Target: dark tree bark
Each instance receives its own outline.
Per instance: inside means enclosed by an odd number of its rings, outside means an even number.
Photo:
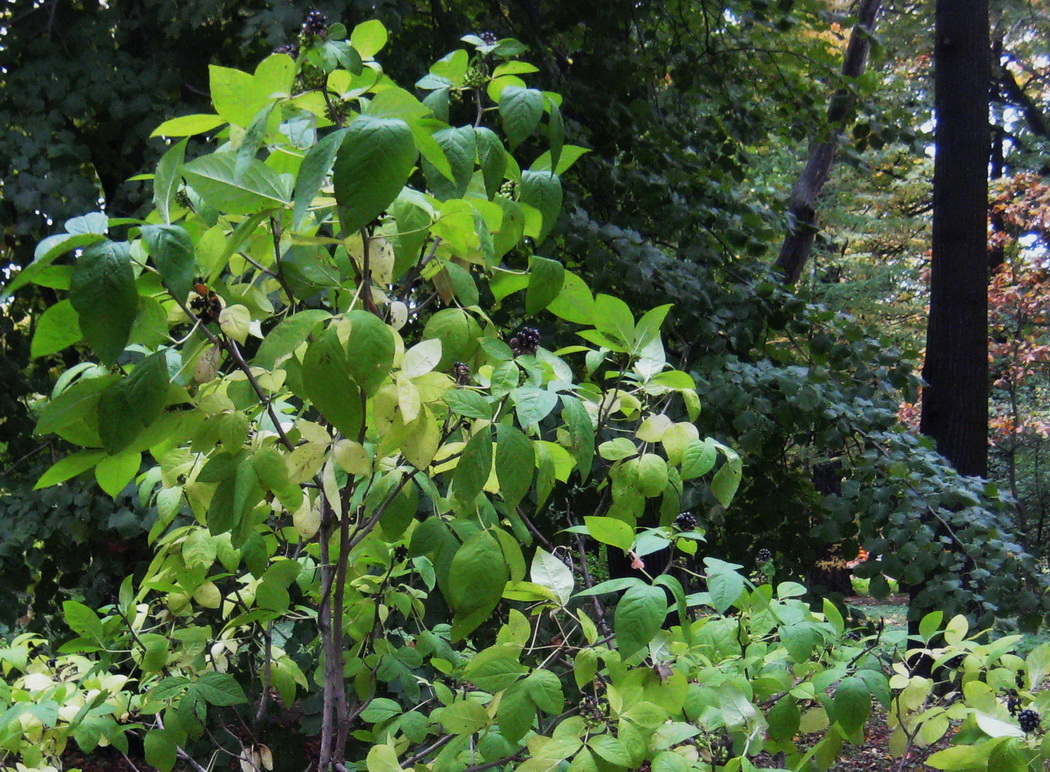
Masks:
[[[934,439],[939,450],[961,474],[986,476],[988,455],[988,314],[987,297],[988,265],[987,242],[988,172],[990,142],[989,115],[990,48],[988,0],[937,0],[935,32],[935,101],[936,123],[931,288],[922,407],[920,430]]]
[[[830,136],[813,142],[810,146],[807,162],[791,192],[787,214],[788,230],[775,266],[786,284],[792,284],[797,281],[810,255],[817,231],[816,222],[817,203],[831,170],[840,140],[839,137],[854,106],[855,96],[848,88],[842,88],[833,95],[828,108],[828,129]],[[863,74],[870,49],[872,35],[882,0],[862,0],[857,13],[857,22],[851,34],[842,69],[843,78],[855,79]]]

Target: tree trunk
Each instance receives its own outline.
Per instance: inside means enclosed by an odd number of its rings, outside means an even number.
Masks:
[[[936,122],[931,288],[922,406],[920,431],[934,439],[939,450],[961,474],[986,476],[988,456],[988,263],[987,244],[988,172],[990,140],[989,117],[990,44],[988,0],[937,0],[935,35],[935,100]]]
[[[797,281],[810,255],[817,230],[816,223],[817,202],[826,183],[838,148],[840,135],[855,103],[855,97],[849,89],[841,88],[833,96],[828,107],[828,137],[811,143],[806,164],[791,192],[787,214],[788,231],[774,267],[781,275],[785,283],[792,284]],[[841,73],[845,79],[855,79],[864,73],[874,28],[882,0],[862,0],[857,13],[857,23],[851,34]]]

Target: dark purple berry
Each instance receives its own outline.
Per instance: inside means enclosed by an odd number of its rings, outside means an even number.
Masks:
[[[767,562],[773,558],[773,553],[769,550],[764,548],[759,550],[756,555],[757,561],[761,563]]]
[[[478,37],[487,45],[494,45],[498,42],[498,38],[494,33],[487,31],[480,33]]]
[[[510,339],[509,344],[515,356],[523,354],[531,355],[535,355],[541,341],[541,333],[537,328],[531,327],[523,327]]]
[[[1027,733],[1035,732],[1041,725],[1041,717],[1039,713],[1032,709],[1026,709],[1020,711],[1017,716],[1019,725],[1022,730]]]
[[[274,49],[273,54],[286,54],[294,59],[298,58],[300,51],[299,46],[294,43],[286,43]]]
[[[469,383],[471,378],[472,372],[470,367],[465,363],[456,361],[453,365],[452,370],[453,376],[457,385],[465,385]]]
[[[316,35],[322,37],[326,36],[328,28],[328,20],[325,14],[317,10],[311,10],[306,16],[302,26],[304,33],[311,35]]]
[[[697,524],[697,520],[695,516],[688,512],[682,512],[675,518],[675,525],[679,530],[686,531],[694,530]]]
[[[1021,699],[1015,690],[1011,690],[1007,693],[1006,700],[1006,704],[1011,715],[1017,715],[1020,709]]]

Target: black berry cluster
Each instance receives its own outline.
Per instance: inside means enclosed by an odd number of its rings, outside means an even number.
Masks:
[[[605,722],[605,716],[602,709],[602,703],[596,698],[585,694],[581,700],[578,707],[579,713],[587,726],[592,727],[603,725]]]
[[[697,520],[695,516],[688,512],[681,512],[675,519],[675,526],[682,531],[689,531],[694,530],[697,524]]]
[[[302,26],[303,32],[308,35],[316,35],[323,38],[326,37],[328,29],[328,19],[325,14],[317,10],[311,10],[306,16]]]
[[[299,45],[295,43],[285,43],[274,49],[273,54],[286,54],[294,59],[298,58],[300,51]]]
[[[453,362],[452,370],[452,374],[457,385],[465,385],[469,383],[472,373],[471,369],[465,362]]]
[[[1015,690],[1009,690],[1006,697],[1006,704],[1011,715],[1017,715],[1020,708],[1021,699]]]
[[[1035,732],[1041,725],[1041,716],[1037,711],[1030,709],[1020,710],[1017,716],[1019,725],[1022,730],[1027,733]]]
[[[494,33],[487,31],[479,33],[479,38],[487,45],[494,45],[498,42],[498,38]]]
[[[762,563],[767,562],[773,558],[773,553],[768,549],[764,548],[757,551],[756,557],[757,561]]]
[[[535,355],[541,341],[541,333],[537,328],[531,327],[523,327],[510,339],[509,344],[515,356],[523,354]]]

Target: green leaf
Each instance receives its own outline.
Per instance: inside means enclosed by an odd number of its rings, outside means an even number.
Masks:
[[[447,391],[442,395],[442,399],[454,413],[466,417],[491,420],[496,406],[483,394],[469,389],[458,388]]]
[[[668,468],[665,460],[657,454],[645,453],[638,458],[636,464],[637,475],[636,486],[641,493],[648,498],[653,498],[662,494],[668,485]]]
[[[475,127],[476,148],[487,194],[490,199],[497,194],[502,184],[507,165],[507,153],[502,141],[496,133],[484,127]]]
[[[541,226],[537,229],[526,226],[526,234],[535,238],[538,246],[544,241],[556,222],[563,200],[563,192],[560,178],[547,172],[528,171],[523,171],[519,191],[519,202],[535,208],[542,217]]]
[[[473,500],[482,490],[490,474],[492,466],[492,439],[489,429],[483,429],[475,434],[464,447],[453,475],[453,489],[455,497],[465,503]]]
[[[39,479],[34,486],[34,491],[66,481],[80,474],[96,465],[98,461],[106,457],[106,453],[101,450],[82,450],[61,459],[49,468]]]
[[[131,481],[137,473],[141,464],[141,454],[138,450],[107,457],[99,461],[95,471],[96,479],[100,487],[109,495],[115,498]]]
[[[148,357],[136,366],[130,375],[114,384],[101,394],[97,407],[99,434],[104,448],[111,454],[118,453],[135,441],[144,429],[153,423],[161,414],[167,401],[169,378],[166,353],[160,352]]]
[[[146,762],[162,772],[170,772],[174,765],[177,757],[177,744],[171,735],[171,731],[164,729],[151,729],[144,738],[143,744]]]
[[[346,346],[346,350],[354,353],[347,360],[350,374],[367,396],[372,397],[389,375],[393,362],[395,351],[394,339],[390,327],[372,313],[356,309],[347,315],[352,325]]]
[[[64,601],[63,606],[63,615],[67,625],[80,636],[91,639],[97,640],[101,638],[103,630],[101,621],[95,611],[89,607],[76,601]]]
[[[374,19],[356,25],[351,34],[350,42],[353,47],[360,55],[362,59],[370,59],[384,47],[388,38],[387,30],[381,21]]]
[[[635,534],[634,529],[624,521],[609,517],[593,516],[585,516],[584,521],[589,535],[597,541],[606,544],[619,548],[623,553],[631,550],[634,544]]]
[[[573,573],[560,559],[541,548],[537,548],[530,570],[530,578],[533,583],[551,590],[559,600],[563,606],[567,604],[572,596],[574,585]]]
[[[424,159],[422,164],[428,185],[438,200],[443,201],[453,198],[461,198],[465,195],[473,174],[477,151],[474,127],[468,126],[457,128],[447,128],[434,132],[433,137],[447,159],[452,176],[451,181],[431,163]]]
[[[325,179],[332,169],[337,154],[347,130],[338,130],[320,140],[308,150],[300,165],[293,194],[294,208],[293,227],[298,228],[302,222]]]
[[[467,540],[455,553],[449,571],[449,601],[454,613],[453,640],[462,640],[486,619],[499,602],[509,577],[509,573],[499,542],[485,531],[480,531]]]
[[[363,419],[361,396],[357,386],[350,379],[350,372],[344,349],[335,326],[329,328],[309,346],[303,361],[303,389],[310,400],[321,413],[344,437],[357,440]]]
[[[372,746],[367,753],[366,762],[366,768],[368,772],[401,772],[401,766],[398,761],[396,749],[389,745],[377,745]]]
[[[572,453],[583,482],[588,479],[590,472],[594,454],[595,427],[589,414],[579,399],[563,394],[561,398],[562,406],[562,417],[569,432],[569,449]]]
[[[183,140],[169,148],[161,158],[157,166],[153,181],[153,200],[158,213],[164,222],[170,224],[172,220],[172,209],[175,205],[176,195],[182,180],[181,171],[184,162],[187,140]]]
[[[535,670],[525,681],[530,697],[536,706],[549,714],[554,715],[560,714],[565,709],[565,701],[560,680],[555,674],[547,670]]]
[[[511,85],[504,87],[499,97],[499,111],[502,122],[511,150],[515,149],[521,142],[533,133],[542,118],[544,98],[540,90]]]
[[[532,255],[529,259],[529,282],[526,297],[526,312],[530,315],[534,315],[548,306],[559,293],[562,287],[565,271],[563,266],[559,261],[553,260],[536,255]]]
[[[717,458],[717,452],[715,447],[712,443],[701,440],[690,440],[683,452],[680,474],[683,481],[693,479],[704,475],[713,468]]]
[[[993,769],[998,772],[998,768],[989,767],[989,758],[991,754],[1004,740],[979,743],[975,745],[961,745],[944,749],[932,754],[926,759],[925,764],[935,769],[948,770],[956,770]]]
[[[630,347],[633,343],[635,330],[634,318],[628,305],[618,298],[604,294],[600,294],[595,297],[594,323],[597,330],[618,340]]]
[[[219,706],[231,706],[246,703],[248,700],[242,688],[231,674],[217,672],[206,672],[197,680],[193,687],[208,704]]]
[[[253,360],[253,365],[269,370],[275,367],[279,358],[289,355],[313,333],[320,324],[332,316],[329,312],[318,309],[303,311],[285,318],[272,330],[267,334]]]
[[[616,461],[632,457],[638,454],[638,448],[633,440],[623,437],[619,437],[612,440],[606,441],[599,445],[598,450],[599,455],[604,459],[611,461]]]
[[[834,699],[834,713],[835,719],[842,727],[848,735],[853,735],[859,732],[865,724],[871,712],[871,694],[865,682],[859,678],[848,677],[841,680],[836,689]]]
[[[789,695],[783,695],[767,713],[768,729],[770,738],[779,742],[785,742],[791,740],[798,733],[800,722],[800,712],[795,699]]]
[[[16,290],[28,283],[33,282],[43,275],[57,258],[72,250],[94,244],[105,239],[104,235],[95,233],[63,233],[51,236],[38,243],[34,253],[34,261],[15,275],[13,279],[5,284],[3,292],[0,296],[0,300],[10,297]]]
[[[32,358],[47,356],[58,352],[79,341],[82,335],[79,323],[79,315],[67,298],[50,307],[38,318],[32,340],[30,353]]]
[[[236,155],[228,152],[208,154],[190,162],[183,167],[183,172],[188,182],[208,204],[226,213],[238,215],[246,215],[285,206],[289,200],[288,187],[278,174],[260,161],[252,158],[242,171],[238,172]]]
[[[711,491],[716,498],[723,507],[728,507],[734,497],[742,478],[742,462],[739,456],[729,451],[732,455],[727,454],[726,462],[715,474],[711,481]]]
[[[811,655],[816,646],[820,643],[821,639],[820,633],[809,622],[799,622],[794,624],[784,625],[780,628],[781,639],[792,660],[797,663],[805,662]]]
[[[578,651],[573,661],[572,673],[578,688],[583,689],[592,682],[596,675],[597,671],[597,656],[593,650],[584,648]]]
[[[494,693],[508,688],[529,670],[517,661],[521,647],[509,645],[497,645],[484,650],[472,659],[465,669],[464,677],[481,689]]]
[[[401,707],[396,701],[385,698],[375,698],[360,715],[363,720],[369,723],[379,723],[399,715],[403,712]]]
[[[643,580],[636,577],[621,577],[603,581],[587,589],[577,593],[576,597],[583,597],[593,595],[598,595],[621,591],[637,585],[644,584]]]
[[[579,276],[569,271],[565,271],[559,294],[547,305],[547,310],[556,316],[571,322],[586,325],[593,324],[594,314],[594,301],[592,293],[586,283]]]
[[[623,742],[609,734],[598,734],[590,737],[587,742],[588,747],[598,756],[611,764],[621,767],[631,767],[631,758]]]
[[[497,718],[501,733],[504,737],[512,742],[518,742],[529,731],[536,716],[535,711],[535,706],[529,696],[527,686],[522,682],[518,682],[505,691],[497,708]]]
[[[523,386],[512,391],[516,413],[521,426],[529,430],[545,418],[558,405],[558,395],[553,392],[531,386]]]
[[[574,165],[576,161],[591,150],[575,145],[564,145],[558,161],[554,166],[555,171],[559,176],[564,175],[565,172]],[[551,152],[547,151],[540,156],[530,165],[530,169],[537,171],[549,170],[552,166]]]
[[[617,604],[614,615],[614,628],[618,648],[622,659],[626,660],[649,643],[658,631],[665,617],[667,608],[666,597],[663,589],[645,584],[636,584],[629,588]]]
[[[105,375],[100,377],[82,378],[67,388],[47,403],[41,412],[35,431],[38,434],[60,433],[74,426],[87,426],[97,434],[96,408],[101,392],[120,379],[115,375]]]
[[[535,455],[532,443],[525,434],[515,427],[501,424],[496,426],[497,443],[495,457],[495,469],[500,488],[500,494],[509,507],[516,507],[528,491],[531,485],[535,469]]]
[[[192,114],[166,120],[151,132],[150,137],[187,137],[205,133],[226,124],[226,120],[216,114]]]
[[[144,225],[142,229],[142,236],[166,287],[175,299],[180,302],[185,302],[193,286],[195,270],[195,260],[193,243],[188,232],[180,226],[166,225]]]
[[[689,762],[680,754],[670,751],[662,751],[655,756],[651,763],[651,768],[652,772],[688,772],[693,768]]]
[[[944,614],[943,610],[936,610],[925,615],[920,622],[919,627],[919,633],[925,641],[929,641],[939,630]]]
[[[416,160],[417,152],[411,129],[405,121],[394,118],[379,118],[363,115],[352,121],[337,152],[333,173],[335,196],[340,208],[340,218],[344,232],[348,234],[354,233],[377,217],[394,201],[409,178]]]
[[[447,732],[458,735],[469,735],[479,731],[489,723],[489,717],[485,709],[481,704],[467,700],[460,700],[441,710],[440,722]]]
[[[255,92],[254,79],[250,74],[236,69],[209,65],[209,78],[210,94],[217,113],[224,119],[238,126],[247,127],[267,100],[260,100]]]
[[[482,330],[476,319],[461,308],[446,308],[437,312],[429,319],[424,327],[423,338],[441,340],[441,356],[435,366],[440,369],[448,369],[456,361],[469,362],[478,349]]]
[[[704,562],[707,567],[707,583],[712,605],[718,612],[723,613],[739,599],[745,588],[744,578],[735,570],[737,566],[712,558],[705,558]]]
[[[123,352],[138,310],[138,297],[131,261],[130,246],[125,242],[104,241],[87,247],[74,266],[71,282],[69,299],[79,316],[83,337],[105,365],[112,366]]]

